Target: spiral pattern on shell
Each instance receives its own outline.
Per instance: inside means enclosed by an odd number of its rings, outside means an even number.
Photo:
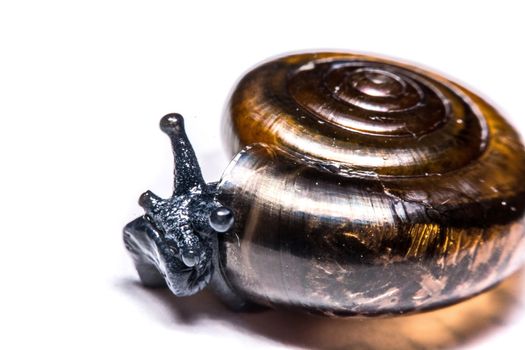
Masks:
[[[239,135],[237,151],[244,146],[257,142],[275,144],[325,165],[329,164],[339,172],[371,171],[380,175],[409,176],[439,174],[465,166],[483,152],[487,141],[487,126],[479,111],[469,98],[460,88],[438,76],[425,74],[421,70],[388,61],[353,55],[328,55],[319,54],[293,56],[264,65],[247,75],[240,85],[241,94],[232,96],[233,115],[249,115],[248,118],[234,120],[234,133]],[[245,113],[240,109],[247,107],[241,101],[249,101],[250,111]]]

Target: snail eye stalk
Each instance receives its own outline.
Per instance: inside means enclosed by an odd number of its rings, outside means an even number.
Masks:
[[[175,165],[174,174],[174,196],[181,195],[187,193],[191,190],[197,188],[201,190],[206,187],[195,153],[187,136],[185,131],[183,118],[180,114],[174,113],[165,116],[160,120],[160,129],[169,136],[172,144]]]

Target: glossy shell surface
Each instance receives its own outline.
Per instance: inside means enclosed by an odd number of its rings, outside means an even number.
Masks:
[[[518,135],[494,108],[471,91],[432,72],[387,59],[343,53],[318,53],[288,56],[261,64],[242,78],[233,92],[225,116],[229,147],[236,156],[221,179],[219,200],[234,210],[236,221],[234,229],[220,241],[221,273],[231,287],[244,298],[263,305],[293,307],[335,316],[392,314],[430,309],[454,303],[487,289],[517,269],[522,262],[525,248],[523,217],[525,205],[525,153]]]

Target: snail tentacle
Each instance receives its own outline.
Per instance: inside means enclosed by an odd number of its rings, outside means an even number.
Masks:
[[[165,116],[160,120],[160,129],[167,134],[171,140],[174,158],[175,167],[174,172],[174,189],[173,194],[174,196],[186,193],[192,189],[199,190],[203,190],[206,186],[194,151],[185,132],[184,123],[184,118],[179,114],[173,113]]]

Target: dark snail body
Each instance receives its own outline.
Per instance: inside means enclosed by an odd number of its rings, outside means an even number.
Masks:
[[[470,91],[433,73],[393,61],[367,56],[337,53],[320,53],[288,56],[259,66],[244,77],[233,92],[225,117],[229,144],[235,157],[214,189],[214,208],[221,206],[232,209],[234,219],[230,231],[218,236],[212,284],[230,303],[240,307],[245,301],[272,307],[289,307],[336,316],[392,314],[431,309],[460,301],[493,286],[518,268],[523,260],[525,245],[523,222],[525,204],[525,152],[517,134],[495,109]]]

